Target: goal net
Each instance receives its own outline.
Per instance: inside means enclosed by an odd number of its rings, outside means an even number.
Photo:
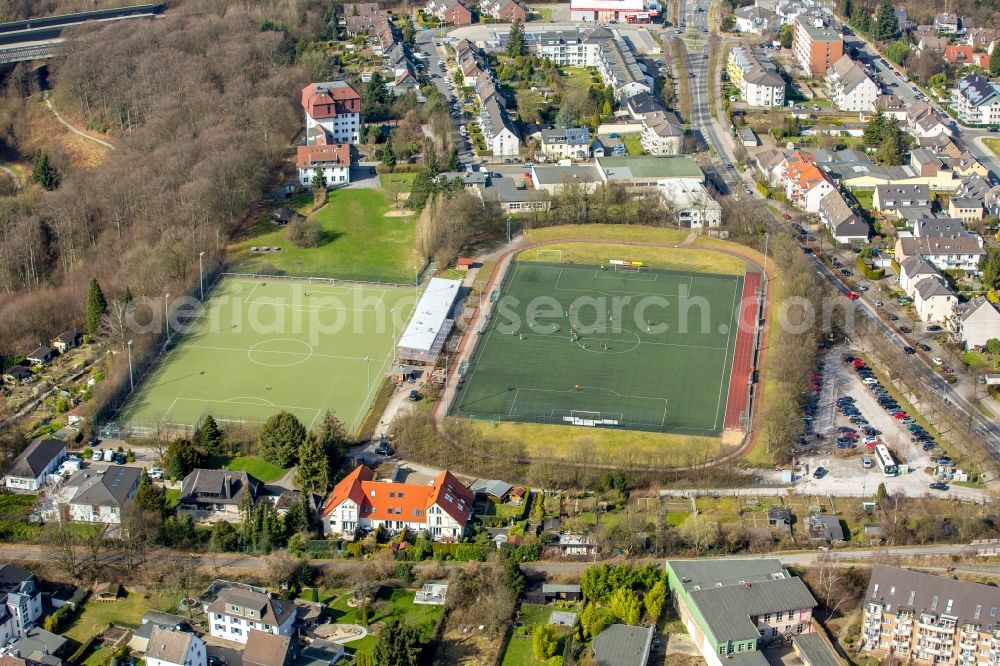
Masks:
[[[536,261],[553,262],[561,262],[563,259],[563,254],[562,250],[556,249],[536,249]]]
[[[630,272],[639,273],[641,269],[640,265],[613,264],[614,272]]]

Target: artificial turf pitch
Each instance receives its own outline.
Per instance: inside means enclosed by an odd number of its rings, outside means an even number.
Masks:
[[[454,413],[482,419],[607,427],[698,435],[718,435],[723,428],[743,276],[665,271],[617,272],[595,266],[518,262],[513,265],[495,301],[476,350],[466,369]],[[532,303],[551,312],[548,316],[527,313]],[[612,319],[616,297],[621,302],[619,317]]]
[[[353,433],[360,425],[379,384],[393,360],[396,340],[406,326],[417,297],[413,289],[340,283],[311,284],[307,282],[226,278],[213,290],[194,331],[182,335],[149,376],[144,378],[124,412],[120,423],[140,430],[158,425],[193,426],[207,413],[221,421],[259,423],[280,410],[291,412],[307,427],[317,424],[327,410],[332,410]]]

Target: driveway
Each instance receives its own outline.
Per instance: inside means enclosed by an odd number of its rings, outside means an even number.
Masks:
[[[226,666],[243,666],[243,645],[234,642],[222,640],[206,634],[201,636],[206,644],[207,653],[209,657],[218,657],[223,660]]]
[[[349,189],[363,188],[372,189],[380,187],[380,179],[377,174],[374,166],[364,165],[359,165],[350,167],[350,182],[346,187]]]

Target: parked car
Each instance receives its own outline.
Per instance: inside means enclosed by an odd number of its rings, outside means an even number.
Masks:
[[[164,478],[164,472],[161,468],[153,466],[148,471],[148,476],[152,479],[159,480]]]
[[[382,439],[378,444],[375,449],[375,453],[379,455],[386,456],[390,456],[394,454],[394,450],[388,440]]]
[[[104,460],[110,462],[114,461],[116,453],[113,449],[105,449]]]
[[[821,466],[815,469],[813,473],[813,477],[817,479],[821,479],[827,474],[827,470]]]
[[[91,456],[92,461],[99,461],[103,460],[104,452],[100,449],[93,450],[92,457]]]
[[[932,348],[928,345],[923,343],[918,343],[918,348],[925,352],[930,352]]]
[[[908,355],[912,355],[916,353],[916,350],[912,347],[908,346],[904,346],[903,351]]]
[[[409,392],[409,400],[415,402],[420,400],[420,394],[418,390],[414,389]]]
[[[943,491],[947,491],[949,488],[947,484],[940,482],[934,482],[930,484],[929,483],[929,487],[934,490]]]

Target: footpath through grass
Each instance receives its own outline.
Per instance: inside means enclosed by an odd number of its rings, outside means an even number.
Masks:
[[[391,192],[381,189],[336,189],[329,193],[328,203],[311,216],[320,222],[325,235],[320,246],[313,248],[300,248],[287,239],[287,229],[276,228],[267,215],[263,216],[229,248],[231,271],[253,273],[274,271],[278,274],[305,277],[330,277],[364,281],[376,281],[412,284],[415,269],[420,267],[415,250],[415,217],[386,216],[397,211]],[[311,194],[296,199],[285,205],[307,216],[312,203]],[[251,252],[251,247],[280,247],[281,251],[260,254]],[[404,184],[410,174],[393,174],[389,180]]]

